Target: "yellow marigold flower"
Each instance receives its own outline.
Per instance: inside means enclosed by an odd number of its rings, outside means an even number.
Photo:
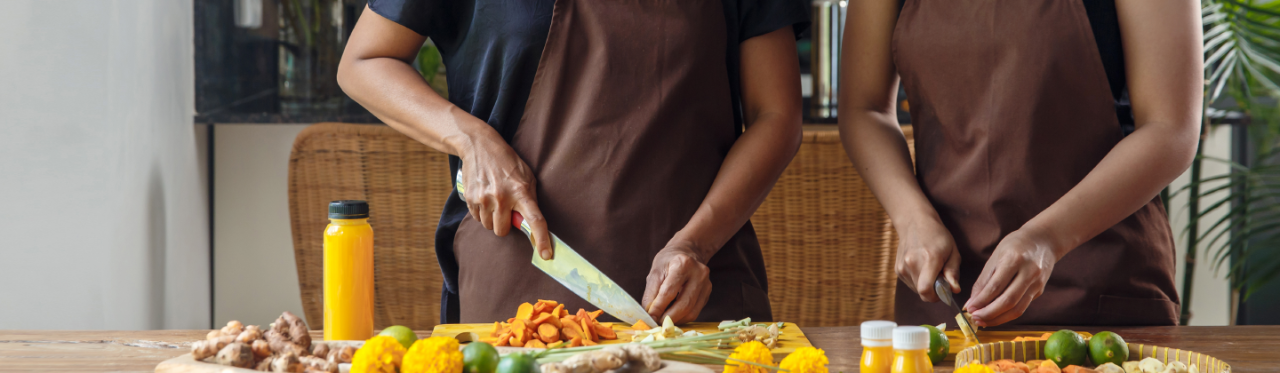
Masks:
[[[400,373],[461,373],[463,369],[463,355],[459,348],[459,341],[450,337],[432,337],[416,341],[410,348],[404,358]]]
[[[785,357],[780,363],[780,368],[788,370],[792,373],[828,373],[827,365],[829,361],[823,350],[812,347],[801,347]]]
[[[730,360],[726,360],[726,364],[723,373],[770,373],[768,369],[758,366],[739,362],[744,361],[765,365],[773,365],[772,355],[768,348],[762,343],[758,341],[750,341],[739,345],[729,357]]]
[[[395,373],[401,362],[406,352],[404,348],[395,338],[388,336],[376,336],[366,341],[364,345],[356,351],[352,359],[351,373]]]
[[[954,373],[995,373],[993,369],[990,367],[977,361],[975,361],[966,365],[955,370]]]

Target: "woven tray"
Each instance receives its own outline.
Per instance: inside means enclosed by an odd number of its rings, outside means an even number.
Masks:
[[[975,360],[984,363],[1002,359],[1009,359],[1019,362],[1025,362],[1031,360],[1044,360],[1043,351],[1045,341],[1036,340],[1030,341],[984,343],[964,349],[955,356],[955,367],[959,368]],[[1129,361],[1137,361],[1150,357],[1168,363],[1172,361],[1180,361],[1188,365],[1197,365],[1200,373],[1231,373],[1230,365],[1214,357],[1201,353],[1173,348],[1135,343],[1127,343],[1130,351]]]

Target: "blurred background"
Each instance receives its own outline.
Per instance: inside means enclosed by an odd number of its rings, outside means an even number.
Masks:
[[[200,329],[234,320],[265,325],[285,310],[302,315],[287,196],[288,159],[294,139],[305,127],[319,122],[378,123],[377,119],[340,92],[333,77],[345,40],[364,7],[365,0],[5,0],[0,5],[0,184],[5,212],[0,227],[0,329]],[[1280,10],[1266,2],[1204,1],[1210,101],[1201,159],[1166,192],[1181,259],[1190,252],[1192,260],[1179,265],[1178,280],[1185,302],[1184,321],[1194,325],[1280,324],[1280,288],[1274,280],[1279,272],[1280,212],[1275,201],[1279,167],[1272,150],[1280,124],[1275,102]],[[835,80],[842,2],[822,0],[814,3],[815,25],[798,44],[809,125],[834,124]],[[439,93],[449,94],[438,53],[428,41],[414,64]],[[909,125],[908,103],[901,101],[899,118]]]

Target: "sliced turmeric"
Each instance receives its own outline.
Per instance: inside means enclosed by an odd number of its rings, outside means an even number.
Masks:
[[[568,311],[567,309],[561,308],[560,307],[559,315],[561,318],[569,316]]]
[[[593,320],[597,320],[599,316],[603,313],[603,310],[597,310],[595,311],[589,312],[587,313],[590,317]]]
[[[584,339],[582,342],[583,346],[594,346],[598,344],[599,343],[590,340]]]
[[[538,328],[539,339],[546,343],[551,343],[560,340],[560,330],[554,325],[550,323],[542,323]]]
[[[583,339],[579,337],[575,337],[570,340],[568,347],[578,347],[583,346]]]
[[[632,329],[637,330],[647,330],[652,329],[652,327],[648,325],[642,320],[638,320],[635,324],[632,325]]]
[[[599,339],[607,339],[611,340],[613,339],[617,339],[617,335],[615,331],[611,327],[600,324],[595,324],[594,329],[595,333],[598,335]]]
[[[517,313],[515,319],[531,319],[533,312],[533,305],[526,302],[519,305]]]
[[[577,323],[571,321],[567,319],[561,319],[564,325],[561,332],[562,334],[562,339],[569,340],[575,338],[580,338],[584,337],[584,332],[580,328]]]
[[[492,332],[491,330],[490,336],[495,337],[499,335],[500,335],[501,327],[499,322],[495,321],[493,327]]]
[[[581,329],[584,331],[583,336],[584,340],[591,341],[598,341],[598,337],[597,337],[593,327],[587,323],[591,321],[588,319],[581,319],[580,322]]]
[[[545,349],[546,345],[542,342],[536,339],[532,339],[527,342],[526,343],[523,347],[528,348],[534,348]]]
[[[534,319],[531,324],[532,326],[537,327],[542,324],[549,321],[553,317],[548,313],[543,312],[539,314]]]
[[[562,304],[559,304],[554,307],[550,312],[551,315],[556,318],[561,318],[565,316],[561,314],[564,313],[564,309]]]

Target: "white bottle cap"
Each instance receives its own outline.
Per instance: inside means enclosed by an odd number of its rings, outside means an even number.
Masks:
[[[928,329],[918,326],[902,326],[894,329],[892,333],[893,342],[892,342],[894,350],[928,350],[930,343],[930,337]]]
[[[863,322],[860,327],[861,341],[862,345],[868,347],[887,347],[892,345],[893,331],[897,324],[891,321],[877,320]]]

